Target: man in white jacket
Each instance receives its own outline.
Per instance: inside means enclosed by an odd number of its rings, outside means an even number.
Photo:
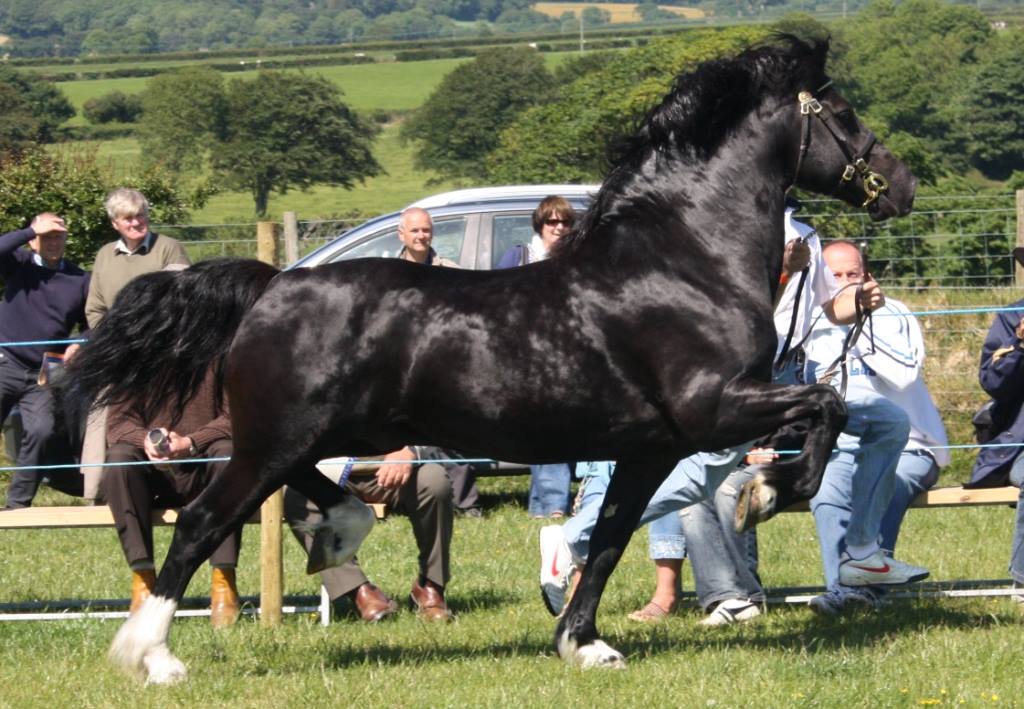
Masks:
[[[892,576],[883,569],[905,565],[905,582],[925,579],[928,570],[896,562],[892,556],[901,522],[912,499],[935,483],[939,468],[949,463],[945,430],[922,377],[924,350],[920,327],[905,305],[889,297],[884,306],[873,313],[872,321],[849,352],[846,397],[851,419],[837,443],[838,450],[826,469],[821,489],[811,502],[819,537],[828,592],[811,600],[811,607],[819,613],[836,614],[852,603],[875,605],[878,597],[870,588],[873,577]],[[821,318],[805,343],[808,382],[819,378],[840,353],[849,326],[836,326]],[[853,243],[838,240],[824,249],[824,259],[840,287],[855,286],[866,278],[862,254]]]

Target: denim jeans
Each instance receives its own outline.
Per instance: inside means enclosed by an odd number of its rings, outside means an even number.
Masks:
[[[568,514],[571,507],[571,491],[572,473],[569,464],[531,465],[531,475],[528,508],[530,516],[548,517],[555,513]]]
[[[1009,476],[1011,484],[1020,488],[1021,492],[1017,504],[1015,525],[1009,569],[1013,581],[1019,584],[1024,584],[1024,455],[1019,454],[1012,465]]]
[[[680,514],[684,535],[689,542],[688,551],[694,577],[698,601],[705,610],[719,602],[730,599],[744,599],[763,603],[765,597],[757,572],[758,559],[756,533],[754,529],[738,535],[733,528],[733,519],[739,490],[745,482],[753,478],[757,468],[749,467],[733,471],[720,486],[713,497],[684,509]]]
[[[640,526],[647,524],[667,514],[676,512],[710,497],[722,482],[739,465],[750,446],[745,444],[714,453],[700,452],[679,462],[654,494],[640,520]],[[588,556],[590,539],[597,522],[610,476],[596,476],[588,479],[577,514],[567,521],[563,528],[566,540],[577,562],[584,562]]]
[[[893,497],[895,472],[909,434],[909,421],[906,412],[884,397],[867,395],[847,398],[849,420],[837,442],[838,452],[833,454],[826,468],[820,489],[810,503],[817,528],[826,584],[831,589],[837,587],[840,555],[847,546],[869,546],[880,541],[883,520]]]

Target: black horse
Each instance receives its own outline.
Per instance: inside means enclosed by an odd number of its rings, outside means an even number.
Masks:
[[[117,355],[124,340],[104,322],[74,369],[86,394],[107,402],[134,398],[132,373],[191,392],[209,365],[221,367],[233,418],[234,454],[230,464],[182,514],[151,599],[120,631],[111,650],[116,660],[160,683],[181,679],[186,669],[166,648],[170,618],[194,571],[231,529],[251,515],[268,495],[286,483],[306,494],[328,513],[311,569],[342,561],[354,542],[337,511],[346,497],[313,467],[325,456],[382,454],[410,443],[433,444],[482,456],[537,463],[580,459],[618,461],[581,583],[558,627],[557,646],[564,659],[584,665],[622,665],[622,656],[599,639],[594,620],[600,596],[649,498],[678,460],[701,450],[710,451],[753,440],[794,421],[807,420],[811,431],[801,454],[768,467],[750,492],[755,521],[816,491],[831,448],[845,421],[845,405],[830,386],[780,386],[769,383],[775,342],[771,305],[782,267],[784,196],[792,185],[841,198],[880,219],[910,212],[916,181],[908,169],[875,140],[825,75],[826,45],[784,37],[726,60],[711,61],[678,78],[674,88],[627,141],[577,231],[547,261],[516,269],[486,273],[422,267],[398,260],[365,259],[278,274],[245,316],[223,304],[233,288],[217,289],[218,280],[268,280],[266,269],[244,262],[154,279],[167,298],[151,319],[171,319],[178,332],[158,351],[145,339],[126,356]]]

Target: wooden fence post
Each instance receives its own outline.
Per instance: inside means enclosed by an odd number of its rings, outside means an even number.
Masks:
[[[283,217],[284,227],[284,265],[290,265],[299,259],[298,237],[298,222],[296,212],[290,211],[284,213]]]
[[[261,560],[260,617],[262,626],[274,626],[281,624],[283,601],[282,526],[283,510],[283,491],[279,489],[264,502],[261,508]],[[257,227],[257,252],[259,260],[275,266],[279,266],[277,228],[273,222],[258,222]]]
[[[1016,212],[1016,247],[1024,247],[1024,189],[1020,189],[1015,192]],[[1015,282],[1018,289],[1024,287],[1024,269],[1019,264],[1015,264]]]

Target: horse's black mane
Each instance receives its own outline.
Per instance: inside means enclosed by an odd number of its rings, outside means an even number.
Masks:
[[[640,120],[632,133],[613,142],[610,152],[611,167],[593,204],[577,225],[577,229],[559,242],[556,253],[564,253],[573,249],[597,226],[642,164],[653,153],[673,153],[682,157],[702,161],[715,152],[741,121],[768,98],[795,98],[798,92],[809,88],[816,89],[825,82],[824,66],[829,46],[829,40],[805,41],[793,35],[777,33],[765,43],[751,47],[734,57],[710,60],[677,77],[670,92]]]

